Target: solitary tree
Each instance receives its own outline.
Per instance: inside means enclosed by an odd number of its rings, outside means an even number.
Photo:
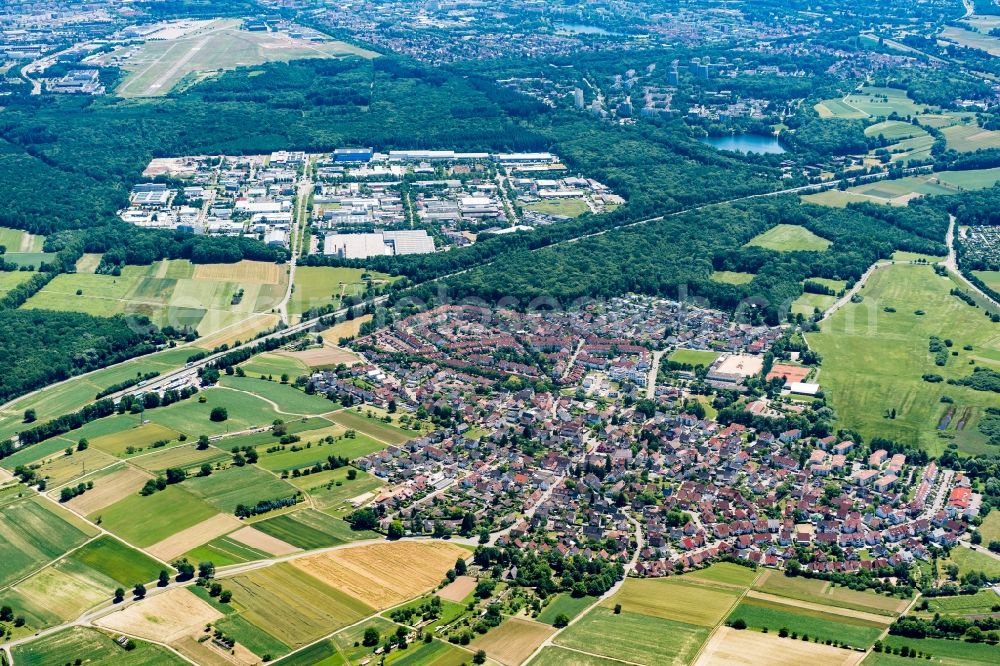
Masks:
[[[372,647],[379,643],[380,638],[378,630],[373,627],[370,627],[365,630],[363,638],[363,646]]]
[[[487,656],[485,650],[479,649],[475,654],[473,658],[474,664],[480,665],[485,663]]]
[[[210,413],[210,420],[214,422],[225,422],[228,418],[228,412],[226,408],[222,407],[214,407]]]

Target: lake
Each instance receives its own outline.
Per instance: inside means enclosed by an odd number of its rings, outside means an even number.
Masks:
[[[575,34],[605,35],[608,36],[614,34],[604,29],[596,26],[594,26],[579,24],[554,23],[554,27],[559,31]]]
[[[713,136],[702,138],[701,141],[717,149],[738,152],[764,154],[780,154],[786,152],[777,137],[752,134],[739,134],[724,136]]]

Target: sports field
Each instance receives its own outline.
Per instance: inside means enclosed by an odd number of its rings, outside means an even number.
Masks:
[[[985,317],[981,308],[973,308],[948,293],[956,284],[947,278],[936,276],[930,266],[898,264],[878,269],[861,292],[864,302],[847,304],[823,323],[820,332],[807,334],[809,345],[824,356],[819,379],[839,418],[838,426],[858,429],[863,436],[883,436],[917,443],[932,453],[940,453],[950,440],[966,452],[987,452],[987,445],[975,426],[983,409],[996,404],[992,394],[974,391],[967,387],[922,381],[922,375],[929,372],[947,378],[964,377],[970,373],[969,362],[995,364],[1000,355],[1000,328]],[[955,341],[951,351],[958,355],[948,357],[946,366],[937,366],[927,346],[930,335]],[[955,402],[947,404],[940,401],[945,394]],[[942,420],[951,409],[953,418]],[[895,418],[885,418],[895,408]],[[962,348],[971,344],[972,352]]]
[[[205,335],[239,326],[257,313],[267,313],[279,303],[285,292],[286,277],[278,265],[263,262],[245,261],[233,264],[195,266],[184,260],[165,260],[146,266],[126,266],[120,276],[80,273],[59,275],[21,307],[28,309],[47,309],[80,312],[97,316],[112,316],[118,314],[144,315],[160,326],[169,324],[177,328],[190,327]],[[232,304],[233,297],[242,288],[245,294],[238,304]]]
[[[525,209],[549,215],[570,217],[573,218],[578,217],[590,210],[586,202],[581,199],[547,199],[526,205]]]
[[[745,246],[758,246],[781,252],[798,251],[824,251],[831,245],[830,241],[819,236],[802,226],[785,224],[779,224],[748,241]]]
[[[752,281],[756,274],[751,273],[727,271],[716,271],[711,274],[710,279],[716,282],[727,284],[739,285],[746,284]]]
[[[668,360],[676,363],[687,364],[694,366],[710,366],[720,355],[720,353],[703,350],[677,349],[668,356]]]
[[[225,19],[213,21],[175,39],[145,42],[128,59],[124,67],[129,73],[115,92],[122,97],[153,96],[165,95],[180,83],[195,82],[210,73],[268,62],[312,58],[327,58],[351,55],[374,58],[377,54],[340,42],[315,43],[300,39],[294,39],[284,33],[268,32],[251,32],[243,30],[239,21]]]

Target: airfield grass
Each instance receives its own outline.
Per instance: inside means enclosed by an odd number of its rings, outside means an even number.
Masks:
[[[304,509],[253,523],[254,528],[294,546],[306,550],[339,545],[357,540],[377,537],[377,533],[366,531],[354,531],[345,521],[312,509]]]
[[[234,599],[242,617],[255,626],[269,632],[278,640],[292,648],[300,647],[337,629],[353,623],[375,611],[361,601],[325,584],[287,563],[260,569],[227,579],[227,587],[232,590]],[[290,617],[296,618],[296,622],[287,622]]]
[[[575,623],[557,635],[554,640],[555,644],[593,654],[615,658],[645,665],[688,664],[710,632],[708,628],[641,614],[624,611],[616,616],[610,608],[598,607],[589,612]]]
[[[271,474],[252,465],[230,467],[221,471],[215,471],[208,477],[195,476],[184,481],[184,487],[187,491],[200,498],[223,513],[233,513],[238,504],[251,506],[262,500],[266,500],[291,497],[298,491],[286,482]]]
[[[280,411],[297,415],[317,415],[329,412],[331,405],[330,401],[318,394],[310,395],[288,384],[282,384],[277,381],[270,381],[249,377],[223,376],[220,380],[220,386],[258,395],[277,404]]]
[[[62,509],[57,509],[39,497],[27,497],[6,505],[0,513],[0,566],[0,589],[68,551],[81,545],[94,533],[92,528]]]
[[[341,295],[348,296],[364,293],[365,282],[361,277],[367,273],[373,280],[388,280],[388,275],[361,269],[337,267],[315,267],[304,266],[296,268],[294,290],[288,305],[289,314],[301,314],[313,308],[319,308],[333,304],[340,305]]]
[[[865,437],[880,436],[916,443],[933,454],[940,454],[948,442],[954,441],[960,449],[969,453],[987,452],[984,438],[973,426],[985,407],[996,406],[993,395],[962,386],[924,382],[923,373],[939,374],[945,378],[960,378],[971,374],[970,360],[993,364],[1000,351],[1000,327],[988,319],[981,308],[973,308],[948,292],[957,285],[948,278],[937,276],[929,266],[896,264],[878,269],[861,291],[863,302],[847,304],[822,324],[820,332],[807,334],[808,343],[823,356],[819,380],[838,415],[840,426],[856,429]],[[930,335],[953,339],[957,357],[949,356],[945,366],[936,366],[927,345]],[[968,409],[971,417],[963,424],[955,417],[945,430],[937,429],[948,408],[954,406],[956,417]],[[951,405],[940,402],[945,394],[955,401]],[[885,413],[895,408],[896,418],[885,418]],[[972,345],[974,351],[964,351],[964,345]],[[895,308],[895,312],[884,312],[885,307]]]
[[[879,636],[886,626],[869,621],[776,603],[760,599],[745,598],[728,617],[727,622],[743,619],[749,628],[758,629],[766,628],[773,633],[784,627],[800,636],[808,635],[810,639],[817,638],[821,641],[829,639],[843,642],[854,647],[868,648]]]
[[[248,377],[259,378],[263,376],[278,379],[285,373],[292,379],[302,375],[308,374],[308,369],[305,364],[291,357],[271,352],[267,352],[255,356],[239,366],[243,369]]]
[[[131,651],[127,651],[116,643],[105,633],[87,627],[73,627],[15,647],[11,650],[16,663],[20,666],[58,666],[74,663],[77,659],[81,659],[90,666],[102,666],[106,664],[114,664],[118,666],[169,666],[186,663],[162,647],[140,641],[134,641],[137,647]]]
[[[241,30],[238,21],[221,19],[174,40],[144,42],[124,66],[129,73],[115,91],[119,96],[126,97],[166,95],[180,83],[193,79],[197,80],[199,74],[270,62],[310,58],[327,58],[351,55],[374,59],[378,54],[341,42],[314,43],[269,32],[252,32]]]
[[[92,521],[100,517],[103,528],[140,547],[151,546],[182,530],[189,528],[215,515],[217,511],[204,501],[176,484],[148,496],[142,496],[137,493],[121,500],[91,515]]]
[[[782,252],[795,251],[824,251],[831,245],[830,241],[815,234],[804,227],[798,225],[778,224],[750,240],[746,246],[757,246]]]
[[[559,593],[550,599],[549,603],[543,608],[536,619],[540,622],[547,624],[553,625],[557,617],[562,614],[571,620],[582,612],[590,605],[594,603],[596,597],[590,596],[585,596],[577,598],[567,593]]]
[[[756,276],[752,273],[728,271],[715,271],[711,274],[710,279],[716,282],[727,284],[740,285],[746,284],[752,281]]]
[[[894,616],[905,607],[908,600],[880,595],[870,591],[857,591],[841,586],[835,586],[827,581],[797,576],[793,577],[782,575],[780,572],[769,570],[758,579],[754,589],[767,593],[803,601],[860,611]]]
[[[526,205],[525,209],[548,215],[562,216],[576,218],[590,210],[585,201],[581,199],[568,199],[547,199]]]

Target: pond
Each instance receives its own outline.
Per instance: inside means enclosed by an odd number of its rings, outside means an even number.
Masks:
[[[701,141],[717,149],[738,152],[764,154],[780,154],[786,152],[777,137],[754,134],[739,134],[735,135],[704,137]]]
[[[582,24],[555,23],[554,26],[558,31],[575,34],[604,35],[611,35],[614,34],[600,27]]]

